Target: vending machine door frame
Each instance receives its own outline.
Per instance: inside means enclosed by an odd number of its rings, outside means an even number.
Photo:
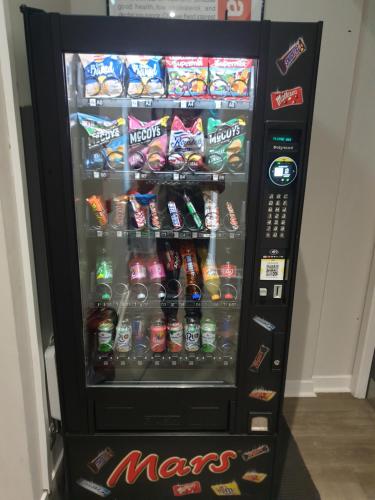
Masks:
[[[67,433],[94,433],[100,431],[123,431],[127,429],[117,427],[116,418],[111,425],[111,416],[103,417],[109,428],[98,430],[96,414],[115,399],[120,405],[131,395],[135,407],[146,399],[157,407],[161,392],[172,402],[188,400],[191,406],[203,396],[208,406],[222,405],[227,414],[218,430],[233,433],[248,433],[247,373],[249,362],[249,307],[251,303],[255,269],[258,220],[263,153],[265,109],[266,105],[270,33],[271,25],[270,21],[252,22],[192,21],[90,16],[65,16],[23,7],[34,110],[43,211],[42,222],[46,228],[46,245],[61,403],[63,431]],[[241,313],[236,384],[232,386],[183,386],[167,387],[163,385],[151,387],[86,387],[78,257],[74,202],[73,180],[67,99],[65,83],[64,53],[154,53],[156,49],[159,54],[199,56],[203,54],[209,56],[254,58],[258,60],[258,70],[252,130],[252,141],[248,188],[243,295]],[[162,420],[159,428],[156,419],[149,424],[157,430],[173,430],[167,419]],[[288,325],[291,318],[292,300],[287,305]],[[308,128],[310,133],[312,112],[311,104]],[[141,426],[137,431],[150,430]],[[294,288],[294,276],[289,286]],[[282,387],[286,378],[283,370]],[[277,428],[273,424],[269,434]],[[179,431],[190,430],[180,426]],[[299,216],[297,234],[301,222]]]

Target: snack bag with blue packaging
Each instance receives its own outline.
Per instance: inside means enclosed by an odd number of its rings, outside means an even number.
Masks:
[[[94,97],[111,98],[122,96],[124,91],[124,79],[125,73],[124,56],[109,54],[79,54],[84,70],[85,97],[90,98]]]
[[[161,97],[165,95],[165,68],[163,62],[163,58],[160,56],[134,55],[126,55],[126,65],[128,72],[128,83],[127,96],[132,98],[145,97]]]

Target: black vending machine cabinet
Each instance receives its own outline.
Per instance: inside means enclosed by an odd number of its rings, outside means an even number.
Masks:
[[[297,260],[322,23],[304,23],[192,21],[58,15],[23,7],[27,41],[38,157],[38,172],[28,172],[29,179],[37,175],[40,183],[31,182],[30,198],[42,202],[38,220],[44,228],[45,240],[34,241],[36,259],[46,255],[62,414],[68,499],[120,498],[166,498],[190,495],[206,499],[218,496],[240,496],[262,499],[274,498],[274,466],[284,389]]]

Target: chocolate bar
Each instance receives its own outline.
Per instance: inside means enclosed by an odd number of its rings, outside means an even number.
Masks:
[[[272,323],[267,320],[256,315],[256,316],[253,317],[253,321],[255,322],[267,330],[271,332],[272,331],[277,327]]]
[[[198,494],[202,492],[202,490],[201,485],[199,481],[193,481],[193,482],[182,484],[177,484],[172,486],[172,488],[174,496],[183,496],[193,494]]]
[[[106,465],[106,463],[114,457],[114,453],[111,448],[107,447],[103,450],[94,458],[87,464],[89,468],[94,474],[98,474],[102,468]]]
[[[257,373],[266,356],[270,350],[271,349],[262,344],[259,348],[258,352],[255,358],[251,364],[249,368],[250,371]]]
[[[221,484],[211,485],[211,488],[217,496],[240,496],[241,492],[238,485],[236,481],[231,481],[233,482]]]
[[[267,474],[254,471],[247,471],[242,477],[243,480],[245,480],[253,482],[258,484],[262,482],[267,476]]]
[[[283,76],[285,76],[290,68],[297,60],[307,49],[306,45],[302,37],[299,37],[297,41],[278,59],[276,61],[276,65]]]
[[[249,393],[249,397],[263,401],[268,402],[272,400],[275,397],[276,393],[275,391],[263,389],[264,388],[257,388],[253,390]]]
[[[270,452],[270,448],[268,444],[264,444],[246,452],[243,452],[241,456],[244,461],[248,461],[261,455],[266,454]]]
[[[76,481],[78,485],[87,490],[103,498],[105,498],[111,494],[111,491],[103,486],[99,485],[98,484],[91,481],[86,480],[86,479],[81,478]]]
[[[271,104],[272,110],[276,110],[287,107],[297,105],[302,105],[304,101],[303,98],[303,88],[299,86],[294,88],[280,91],[275,91],[271,93]]]

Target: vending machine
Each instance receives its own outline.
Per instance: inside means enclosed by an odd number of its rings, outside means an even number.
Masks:
[[[275,498],[274,464],[278,451],[278,435],[284,388],[300,232],[322,23],[297,23],[196,21],[58,15],[23,7],[25,23],[37,145],[37,171],[27,173],[39,183],[28,192],[31,200],[38,198],[41,208],[39,220],[45,235],[34,239],[35,256],[46,255],[64,439],[67,500],[170,498],[189,495],[204,499],[236,495],[260,500]]]

